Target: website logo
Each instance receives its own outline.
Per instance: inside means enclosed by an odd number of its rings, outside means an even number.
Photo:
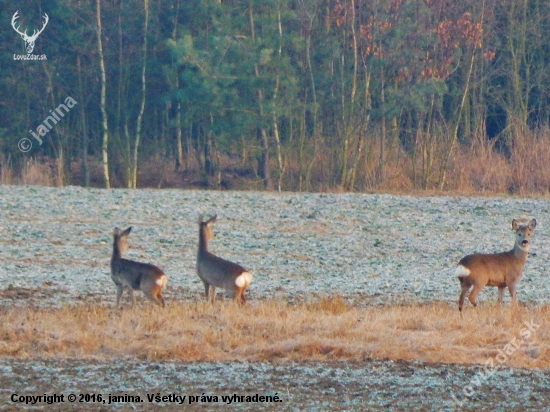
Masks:
[[[36,55],[32,54],[35,45],[35,41],[45,28],[48,23],[49,19],[48,15],[44,13],[43,19],[43,24],[41,29],[37,30],[33,30],[33,34],[29,36],[26,28],[24,32],[21,31],[17,22],[19,11],[16,11],[13,16],[11,23],[14,30],[21,36],[25,43],[25,46],[27,53],[26,55],[18,55],[14,54],[14,60],[47,60],[46,55]]]

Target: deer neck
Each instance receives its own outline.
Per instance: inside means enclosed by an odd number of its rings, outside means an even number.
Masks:
[[[114,240],[113,244],[113,248],[112,261],[122,258],[120,248],[118,243],[117,240]]]
[[[529,245],[526,247],[521,247],[520,245],[516,243],[510,253],[514,258],[521,260],[525,262],[527,258],[529,250]]]
[[[198,254],[200,255],[208,252],[208,242],[204,228],[200,228],[199,231],[199,243]]]

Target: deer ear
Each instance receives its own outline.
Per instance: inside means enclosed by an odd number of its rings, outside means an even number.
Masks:
[[[532,219],[529,224],[529,227],[532,231],[535,228],[537,223],[536,219]]]
[[[113,231],[113,235],[120,235],[120,229],[117,227],[115,227]]]
[[[216,216],[214,216],[212,217],[206,221],[206,226],[209,228],[211,228],[215,222],[216,220]]]
[[[130,233],[132,229],[132,227],[128,227],[128,228],[124,230],[121,234],[122,237],[128,236]]]
[[[519,226],[518,227],[518,222],[515,218],[514,220],[513,218],[512,225],[513,230],[518,230]]]

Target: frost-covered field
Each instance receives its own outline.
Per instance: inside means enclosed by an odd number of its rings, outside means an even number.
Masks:
[[[24,307],[90,303],[114,305],[116,291],[108,273],[113,227],[133,226],[128,258],[154,263],[164,269],[169,278],[165,300],[202,299],[203,287],[194,271],[198,232],[196,215],[218,213],[217,236],[211,243],[211,250],[250,269],[255,277],[248,293],[249,304],[269,297],[294,302],[337,293],[356,306],[437,301],[456,302],[460,289],[453,270],[461,256],[477,251],[490,252],[509,250],[513,242],[510,220],[520,217],[535,217],[538,221],[530,257],[518,289],[519,299],[532,305],[550,303],[547,269],[549,265],[548,199],[434,197],[346,194],[284,194],[166,190],[110,190],[0,186],[0,305]],[[106,361],[38,359],[0,359],[1,407],[12,408],[9,397],[13,392],[31,395],[60,392],[144,395],[148,393],[202,395],[279,393],[283,403],[239,405],[242,410],[451,410],[456,406],[452,394],[462,399],[462,387],[467,386],[480,367],[366,360],[362,363],[203,363]],[[542,411],[550,402],[550,375],[548,371],[500,369],[464,404],[465,410],[515,410],[519,407]],[[492,304],[496,299],[495,287],[481,292],[481,304]],[[150,409],[148,402],[142,404],[122,403],[114,405],[118,410]],[[198,404],[194,407],[209,410],[215,405]],[[164,404],[170,410],[182,410],[180,406]],[[69,405],[57,405],[56,410],[70,409]],[[99,410],[96,405],[87,405],[89,409]]]
[[[510,249],[513,243],[511,219],[521,217],[535,217],[538,221],[530,257],[518,289],[520,299],[534,303],[550,303],[550,283],[546,281],[548,276],[550,240],[546,223],[550,214],[548,199],[437,197],[347,194],[275,194],[252,192],[223,192],[168,190],[102,190],[75,188],[43,188],[12,186],[0,186],[0,278],[5,292],[0,303],[51,306],[90,300],[106,304],[114,304],[115,288],[109,276],[109,263],[113,228],[131,226],[129,258],[153,263],[164,269],[169,278],[166,294],[167,300],[197,298],[203,293],[202,284],[195,273],[195,257],[198,239],[197,214],[217,213],[216,238],[209,244],[213,251],[250,269],[255,277],[248,293],[250,299],[277,298],[295,301],[317,294],[340,294],[354,304],[363,305],[440,300],[456,302],[460,288],[454,274],[455,265],[463,255],[478,251],[491,253]],[[480,302],[496,300],[496,288],[488,288],[480,296]]]
[[[94,361],[86,362],[75,360],[37,360],[24,363],[19,360],[0,360],[0,396],[4,402],[12,393],[33,394],[101,394],[108,400],[108,394],[140,396],[145,402],[119,402],[106,405],[95,403],[57,403],[54,407],[45,405],[44,410],[84,410],[105,411],[114,410],[221,410],[320,411],[461,411],[548,411],[550,375],[544,371],[501,369],[475,389],[471,400],[465,397],[463,387],[469,385],[476,370],[471,366],[426,364],[414,362],[399,362],[367,360],[363,362],[249,363],[184,363],[162,362],[152,363],[128,361],[107,363]],[[235,394],[241,396],[253,395],[278,396],[280,403],[236,402],[229,405],[220,398]],[[147,394],[188,396],[182,406],[168,400],[152,404],[146,400]],[[200,401],[202,395],[218,398],[218,402]],[[189,396],[196,396],[198,401],[189,404]]]

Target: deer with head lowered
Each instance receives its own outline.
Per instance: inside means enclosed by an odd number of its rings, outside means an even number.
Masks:
[[[513,219],[512,227],[515,232],[515,243],[512,250],[505,252],[493,254],[474,254],[466,256],[459,261],[455,273],[459,280],[462,288],[459,300],[459,311],[462,311],[464,300],[470,289],[473,285],[472,291],[469,295],[469,301],[477,307],[477,295],[486,286],[498,286],[498,303],[502,303],[505,288],[507,287],[514,303],[517,302],[516,286],[522,275],[530,247],[532,233],[537,223],[535,219],[529,221]]]
[[[242,304],[246,303],[244,292],[251,282],[253,277],[251,273],[241,266],[237,264],[221,258],[213,254],[208,251],[208,241],[214,238],[213,226],[217,217],[216,215],[205,221],[201,215],[198,220],[199,228],[199,241],[197,257],[197,273],[204,285],[206,299],[214,303],[215,295],[215,287],[221,287],[234,299]]]
[[[167,277],[162,270],[151,264],[143,263],[122,258],[122,253],[128,249],[127,238],[132,228],[133,227],[129,227],[123,231],[116,227],[113,233],[113,252],[111,260],[111,276],[117,288],[117,295],[116,304],[118,308],[124,288],[128,289],[132,300],[132,304],[135,305],[135,299],[134,290],[139,290],[143,291],[146,297],[163,307],[166,305],[162,294],[162,290],[167,283]]]

